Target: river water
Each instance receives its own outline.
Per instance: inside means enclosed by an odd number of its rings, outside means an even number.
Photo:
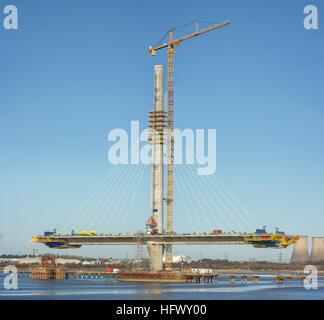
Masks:
[[[237,279],[236,283],[230,283],[227,278],[220,278],[217,283],[144,283],[118,282],[111,279],[105,280],[88,279],[88,280],[75,279],[63,280],[34,280],[22,278],[18,278],[18,289],[4,289],[4,282],[5,274],[0,273],[0,300],[16,299],[23,300],[51,300],[56,299],[63,300],[67,299],[72,300],[150,300],[225,300],[237,300],[241,299],[248,300],[260,300],[264,299],[269,300],[282,300],[301,299],[324,300],[324,279],[319,280],[317,289],[306,290],[299,280],[292,279],[288,280],[284,280],[284,284],[276,284],[274,279],[260,279],[258,284],[254,284],[250,279],[247,284],[241,284],[241,281]]]

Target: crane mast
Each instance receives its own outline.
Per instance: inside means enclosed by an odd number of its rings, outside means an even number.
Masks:
[[[166,209],[167,210],[166,217],[166,233],[172,233],[173,215],[173,177],[174,155],[174,136],[173,132],[174,128],[174,56],[175,50],[172,44],[173,38],[173,31],[174,30],[170,29],[169,34],[169,41],[170,45],[168,51],[168,119],[167,117],[168,122],[167,155],[168,162],[167,163],[167,186]],[[172,245],[166,245],[166,252],[165,269],[172,269]]]
[[[196,31],[194,32],[176,39],[173,39],[173,29],[169,29],[169,42],[153,48],[151,46],[148,50],[154,56],[158,50],[168,47],[168,108],[167,121],[168,125],[167,146],[167,182],[166,199],[165,197],[167,211],[166,218],[166,226],[165,233],[172,233],[173,217],[173,178],[174,174],[173,170],[174,166],[174,62],[175,46],[179,45],[183,41],[216,29],[231,23],[228,21],[224,21],[224,22],[216,24],[200,30],[198,30],[198,22],[196,22]],[[166,252],[165,269],[172,269],[172,245],[166,245]]]

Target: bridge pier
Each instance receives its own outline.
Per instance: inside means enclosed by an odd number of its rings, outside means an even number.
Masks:
[[[163,269],[163,264],[162,260],[164,248],[164,245],[154,243],[156,242],[147,242],[147,247],[149,255],[149,259],[150,271],[159,271]]]
[[[283,282],[283,278],[279,276],[277,276],[276,279],[276,283],[278,284],[282,284]]]

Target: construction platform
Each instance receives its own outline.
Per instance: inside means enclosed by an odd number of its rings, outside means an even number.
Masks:
[[[234,284],[238,279],[243,284],[249,280],[256,284],[259,282],[259,279],[274,279],[277,284],[282,284],[284,280],[299,279],[302,285],[308,276],[314,279],[324,279],[324,273],[321,272],[316,275],[305,274],[303,271],[296,272],[292,271],[262,273],[258,272],[228,271],[230,272],[213,270],[213,272],[209,273],[181,272],[140,272],[136,271],[122,272],[109,272],[101,270],[94,270],[62,268],[35,267],[33,268],[19,268],[16,275],[21,278],[29,278],[37,280],[51,280],[66,279],[85,280],[89,279],[96,280],[105,280],[127,282],[173,282],[196,283],[217,283],[217,281],[225,278]],[[0,272],[4,270],[0,268]]]
[[[30,276],[32,279],[43,280],[53,280],[66,279],[66,273],[67,275],[66,269],[61,267],[57,267],[56,264],[55,257],[49,257],[43,256],[41,260],[41,265],[39,266],[34,267],[30,268]]]
[[[67,275],[66,271],[64,268],[60,268],[54,267],[56,268],[40,267],[30,268],[30,273],[31,279],[40,280],[61,280],[66,279],[66,275]]]
[[[125,282],[187,282],[185,274],[181,273],[171,272],[119,272],[118,275],[118,281]]]
[[[118,281],[139,282],[176,282],[199,283],[216,283],[220,277],[224,278],[224,277],[228,278],[231,283],[235,283],[236,279],[240,279],[242,284],[247,282],[249,278],[254,283],[258,283],[260,278],[267,278],[274,279],[277,284],[282,284],[284,280],[291,279],[300,279],[302,284],[309,275],[303,274],[275,273],[264,274],[260,273],[217,273],[219,272],[202,274],[203,273],[163,272],[119,272],[118,277]],[[322,274],[312,276],[312,278],[323,279],[324,275]]]

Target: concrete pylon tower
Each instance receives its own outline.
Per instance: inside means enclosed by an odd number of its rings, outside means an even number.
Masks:
[[[149,141],[152,145],[152,162],[151,181],[150,204],[150,216],[146,223],[147,231],[152,234],[157,233],[163,234],[163,216],[164,180],[163,176],[164,172],[163,161],[163,157],[164,131],[167,114],[164,110],[164,69],[163,65],[156,65],[154,68],[154,89],[153,110],[149,112]],[[164,245],[158,244],[153,241],[147,243],[147,247],[149,255],[150,269],[152,271],[159,271],[163,269],[162,256],[163,258]]]
[[[324,237],[313,237],[312,240],[312,246],[311,257],[310,259],[312,263],[324,262]]]
[[[150,217],[147,223],[148,229],[154,232],[163,233],[163,214],[164,182],[163,176],[164,172],[163,163],[163,133],[165,126],[166,113],[164,111],[164,69],[163,65],[154,65],[154,88],[153,111],[149,111],[150,125],[149,124],[150,132],[150,136],[149,141],[152,145],[152,160],[151,183],[150,206]]]
[[[308,236],[300,236],[300,238],[294,245],[293,253],[291,258],[290,263],[299,263],[301,264],[309,262],[308,240]]]

